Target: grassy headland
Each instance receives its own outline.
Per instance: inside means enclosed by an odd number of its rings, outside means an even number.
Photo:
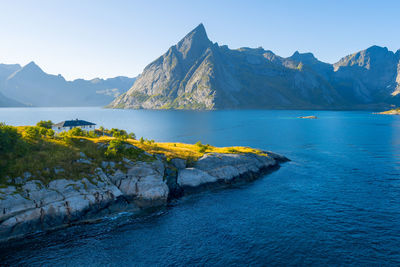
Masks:
[[[378,113],[378,114],[391,115],[400,115],[400,108],[396,108],[391,110],[390,110]]]
[[[161,143],[141,138],[137,141],[135,135],[119,129],[107,129],[101,128],[89,132],[83,131],[79,128],[75,128],[67,132],[56,134],[51,129],[51,122],[40,121],[36,126],[22,126],[16,127],[0,124],[0,186],[15,184],[15,178],[22,177],[26,180],[40,180],[45,184],[55,179],[78,179],[95,177],[95,169],[100,167],[109,172],[125,168],[124,161],[150,161],[155,160],[155,155],[162,154],[169,160],[173,158],[180,158],[192,163],[206,153],[252,153],[266,155],[263,151],[246,147],[226,147],[220,148],[198,142],[194,144],[172,143]]]

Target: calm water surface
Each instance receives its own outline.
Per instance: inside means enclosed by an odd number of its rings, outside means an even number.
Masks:
[[[285,155],[292,160],[273,173],[249,184],[201,193],[180,199],[169,207],[141,217],[124,214],[97,224],[75,226],[4,247],[0,248],[0,263],[14,265],[41,266],[66,265],[70,266],[93,265],[126,266],[205,265],[209,266],[236,265],[400,265],[400,116],[375,115],[368,112],[298,111],[225,111],[203,112],[109,110],[97,108],[2,108],[0,112],[0,121],[15,125],[30,125],[41,119],[50,119],[56,122],[68,119],[79,118],[95,122],[108,128],[116,127],[135,132],[138,137],[142,136],[159,141],[203,142],[218,146],[243,145],[272,150]],[[319,120],[295,119],[302,115],[317,115]]]

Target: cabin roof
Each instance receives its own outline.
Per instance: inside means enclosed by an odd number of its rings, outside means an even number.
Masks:
[[[83,126],[87,126],[96,125],[95,123],[89,122],[88,121],[75,119],[76,120],[69,120],[63,121],[53,125],[53,126],[58,127],[70,127]]]

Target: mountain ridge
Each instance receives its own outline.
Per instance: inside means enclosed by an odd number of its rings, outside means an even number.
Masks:
[[[22,67],[17,64],[0,64],[0,102],[1,106],[27,106],[46,107],[51,106],[55,107],[60,106],[103,106],[107,104],[117,96],[127,91],[132,85],[135,79],[122,76],[107,79],[95,78],[90,80],[78,79],[67,81],[61,74],[55,75],[45,73],[33,60]]]
[[[167,52],[148,65],[129,90],[114,100],[109,106],[113,108],[178,109],[247,109],[251,108],[310,109],[369,109],[384,108],[394,104],[400,104],[400,99],[397,95],[400,91],[400,49],[395,53],[384,47],[375,46],[344,57],[336,63],[331,64],[320,61],[311,53],[300,53],[296,51],[292,56],[284,58],[262,48],[248,48],[230,49],[225,45],[220,46],[208,39],[204,24],[199,24],[176,44],[170,47]]]

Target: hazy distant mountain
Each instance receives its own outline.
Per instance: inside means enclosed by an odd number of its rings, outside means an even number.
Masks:
[[[12,99],[6,97],[2,94],[0,92],[0,107],[21,107],[25,106],[25,105],[19,102]]]
[[[112,102],[109,107],[120,108],[137,108],[160,109],[168,108],[183,109],[230,109],[259,108],[356,109],[382,107],[400,103],[400,97],[396,95],[400,90],[400,52],[394,53],[384,48],[374,46],[368,49],[346,57],[333,65],[319,61],[310,53],[295,53],[290,57],[284,58],[262,48],[242,48],[233,50],[209,41],[204,26],[200,24],[177,44],[173,46],[163,55],[148,65],[129,91]]]
[[[42,69],[33,62],[32,62],[21,68],[19,65],[10,65],[0,64],[0,92],[7,97],[21,103],[30,106],[103,106],[111,102],[114,98],[127,91],[133,84],[135,78],[117,77],[104,80],[98,78],[91,80],[78,79],[73,81],[67,81],[60,75],[53,75],[45,73]]]

